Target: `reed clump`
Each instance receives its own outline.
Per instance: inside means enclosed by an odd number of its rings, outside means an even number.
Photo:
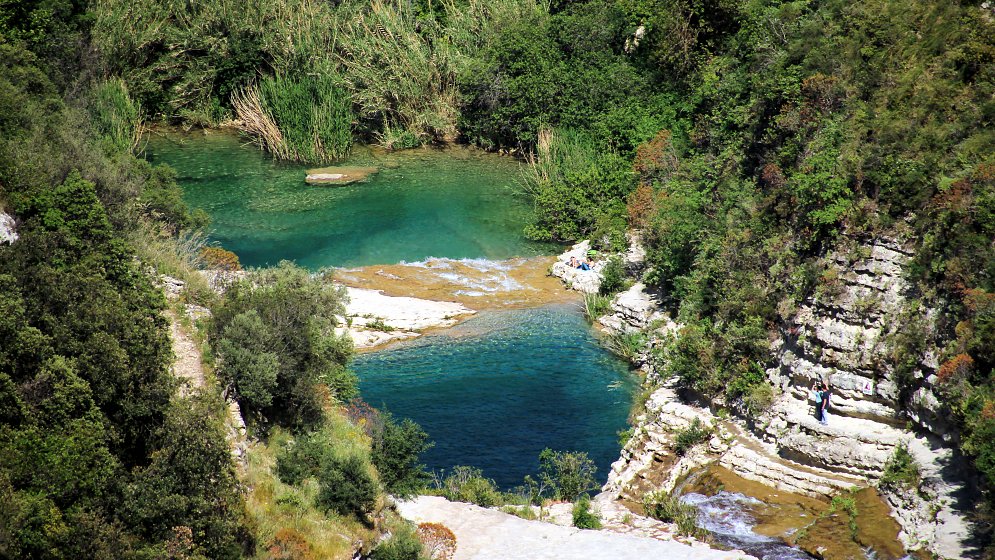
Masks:
[[[459,100],[457,85],[459,59],[454,46],[446,42],[431,40],[439,37],[440,31],[434,28],[419,32],[415,15],[398,3],[373,0],[344,19],[336,45],[336,59],[349,86],[360,117],[373,128],[388,132],[394,129],[401,129],[408,134],[407,145],[411,135],[423,142],[438,139],[451,139],[456,137]],[[392,140],[401,136],[396,133],[385,137]]]
[[[352,116],[350,96],[338,83],[333,75],[322,73],[301,78],[280,76],[269,77],[237,93],[233,98],[238,127],[253,138],[262,147],[279,159],[312,162],[327,162],[341,158],[348,154],[352,144]]]
[[[129,94],[126,84],[121,78],[113,78],[101,82],[94,87],[90,100],[90,112],[103,142],[107,144],[108,151],[128,152],[135,153],[139,148],[144,131],[139,104],[133,101]]]

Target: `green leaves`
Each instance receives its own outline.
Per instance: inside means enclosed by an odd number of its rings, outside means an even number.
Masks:
[[[318,384],[332,390],[332,397],[344,402],[357,394],[355,376],[344,368],[353,350],[347,334],[336,334],[337,317],[344,315],[344,291],[321,278],[313,278],[309,272],[285,261],[276,268],[256,271],[230,288],[224,300],[215,310],[210,339],[221,359],[221,372],[224,379],[235,387],[239,402],[268,422],[296,427],[311,427],[321,421],[324,395]]]
[[[258,350],[266,347],[270,337],[270,333],[255,310],[249,310],[234,317],[230,324],[224,330],[221,338],[216,344],[217,353],[221,357],[218,372],[221,378],[234,387],[236,396],[245,406],[247,412],[254,412],[264,409],[272,404],[273,394],[276,389],[279,370],[279,360],[276,354]]]
[[[379,422],[372,430],[371,460],[376,467],[386,492],[404,498],[409,497],[425,487],[429,477],[420,461],[420,455],[434,445],[428,440],[428,434],[415,422],[406,418],[399,422],[388,412],[380,412]]]

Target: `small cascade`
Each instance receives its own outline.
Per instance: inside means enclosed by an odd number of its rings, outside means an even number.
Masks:
[[[698,525],[710,533],[715,543],[732,548],[741,550],[762,560],[808,560],[812,557],[800,550],[788,545],[781,539],[758,534],[753,530],[756,523],[753,510],[765,506],[763,502],[739,493],[721,491],[711,497],[696,493],[686,494],[680,498],[682,502],[695,506],[698,510]]]

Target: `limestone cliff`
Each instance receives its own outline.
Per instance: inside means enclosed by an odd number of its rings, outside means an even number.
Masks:
[[[782,491],[826,498],[848,488],[876,485],[898,446],[906,447],[921,469],[922,483],[917,489],[889,489],[883,492],[903,530],[900,537],[908,549],[926,549],[943,558],[959,558],[969,555],[969,531],[960,496],[969,487],[951,442],[951,429],[943,421],[940,403],[931,390],[936,359],[927,351],[910,387],[900,388],[890,360],[891,338],[907,326],[902,309],[912,289],[902,277],[912,253],[908,245],[892,237],[880,236],[869,240],[845,239],[841,249],[829,255],[820,286],[782,323],[772,341],[768,377],[777,390],[771,407],[761,415],[747,418],[717,418],[708,404],[683,401],[670,380],[658,379],[651,365],[643,365],[651,395],[604,489],[611,495],[638,500],[644,492],[662,487],[669,490],[686,472],[713,461],[746,478]],[[613,313],[600,322],[611,330],[629,330],[653,324],[657,338],[662,331],[680,332],[654,305],[654,299],[638,284],[614,299]],[[696,418],[714,434],[710,441],[681,457],[674,455],[674,439]],[[828,426],[815,420],[809,389],[816,380],[828,380],[834,391]]]

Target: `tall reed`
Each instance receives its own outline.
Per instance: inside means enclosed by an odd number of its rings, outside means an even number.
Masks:
[[[534,195],[570,174],[580,173],[593,168],[597,165],[598,152],[594,142],[586,133],[569,129],[554,129],[546,127],[540,130],[537,138],[536,151],[527,157],[528,164],[523,170],[523,181],[526,192]]]
[[[439,33],[433,27],[420,34],[413,14],[400,3],[372,0],[343,21],[336,45],[336,55],[361,117],[376,128],[400,127],[422,140],[451,139],[456,136],[459,101],[457,88],[458,60],[447,42],[433,40]]]
[[[123,80],[119,78],[113,78],[101,82],[94,87],[89,98],[90,112],[98,132],[113,151],[121,152],[134,151],[138,148],[143,134],[143,127],[139,105],[133,101]]]
[[[351,100],[347,92],[339,86],[335,77],[329,73],[317,73],[298,77],[275,76],[262,79],[258,85],[247,88],[233,96],[233,103],[238,119],[238,126],[253,137],[277,158],[311,162],[328,162],[345,156],[349,152],[352,142],[352,121]]]

